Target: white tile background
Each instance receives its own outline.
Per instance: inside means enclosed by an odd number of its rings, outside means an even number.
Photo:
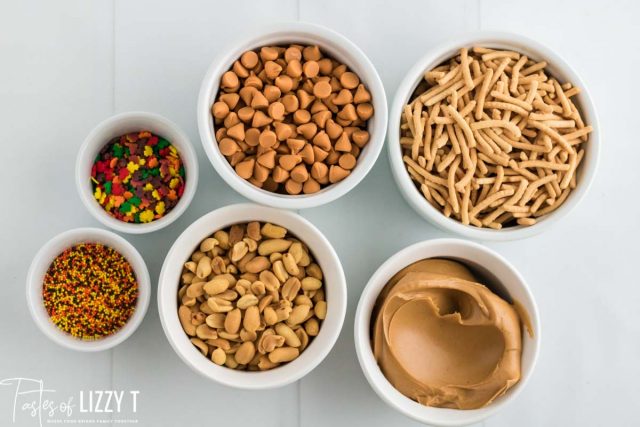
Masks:
[[[488,0],[448,1],[416,0],[380,1],[245,0],[229,2],[198,0],[167,1],[139,0],[4,0],[0,1],[0,321],[0,379],[14,377],[40,378],[63,395],[91,389],[140,389],[138,412],[123,414],[145,426],[209,425],[314,426],[408,426],[417,424],[390,409],[370,389],[359,370],[352,341],[353,316],[359,295],[370,275],[388,256],[413,242],[446,235],[421,220],[402,200],[391,177],[385,150],[369,176],[348,195],[330,205],[300,212],[328,236],[342,259],[348,281],[349,307],[342,335],[331,354],[316,370],[296,384],[269,393],[238,391],[208,382],[190,371],[172,351],[161,330],[154,298],[143,325],[131,339],[112,351],[90,355],[63,350],[44,338],[28,317],[24,294],[25,273],[33,255],[48,238],[69,228],[98,225],[82,207],[74,189],[73,172],[76,150],[93,125],[112,114],[137,108],[164,114],[185,128],[201,157],[199,191],[189,210],[169,228],[146,236],[126,236],[143,254],[155,282],[166,252],[179,233],[198,217],[215,208],[244,200],[221,180],[205,158],[196,129],[195,105],[201,77],[217,53],[246,30],[274,22],[299,20],[323,24],[348,36],[366,52],[378,69],[390,99],[408,67],[434,45],[456,34],[481,29],[519,32],[551,46],[573,64],[589,86],[599,112],[604,145],[597,182],[581,206],[557,227],[530,240],[489,245],[510,259],[528,279],[540,307],[544,331],[542,351],[536,374],[517,402],[483,424],[487,427],[557,425],[604,426],[636,426],[640,393],[640,282],[637,270],[640,210],[638,194],[640,145],[636,131],[639,88],[637,81],[640,4],[631,0],[614,2],[542,0],[535,2]],[[11,426],[12,389],[0,386],[0,426]],[[38,421],[19,413],[15,425],[36,426]]]

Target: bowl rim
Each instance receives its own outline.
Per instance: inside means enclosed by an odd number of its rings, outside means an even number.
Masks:
[[[353,42],[342,34],[323,26],[304,22],[287,22],[264,26],[231,43],[213,60],[202,81],[197,103],[198,128],[202,145],[206,154],[214,168],[227,184],[242,195],[254,202],[273,207],[288,209],[303,209],[319,206],[335,200],[349,192],[364,179],[376,162],[384,144],[387,131],[388,113],[385,89],[374,65],[362,50]],[[334,57],[347,57],[343,62],[356,72],[360,78],[367,86],[372,96],[375,113],[369,124],[370,140],[360,154],[357,165],[349,176],[342,181],[326,187],[319,192],[307,195],[287,195],[269,192],[259,188],[239,177],[218,149],[210,113],[211,101],[217,95],[220,77],[240,55],[243,51],[270,44],[292,42],[305,38],[310,40],[299,43],[315,43]]]
[[[194,221],[175,241],[166,256],[159,277],[157,297],[159,316],[164,333],[173,350],[190,369],[206,378],[230,387],[254,390],[275,388],[284,386],[298,380],[316,368],[330,352],[339,337],[345,319],[347,302],[347,290],[346,281],[339,257],[326,237],[311,222],[294,212],[248,203],[230,205],[213,210]],[[325,290],[328,303],[328,312],[319,333],[297,359],[278,368],[266,371],[254,372],[239,371],[215,364],[203,356],[189,341],[189,337],[183,330],[177,315],[177,294],[179,275],[182,270],[175,262],[183,262],[205,237],[232,224],[254,221],[274,222],[285,227],[309,246],[325,275]],[[317,245],[313,246],[301,236],[301,230],[313,237]],[[178,276],[174,282],[172,270],[177,270]]]
[[[120,232],[132,234],[144,234],[159,230],[171,224],[181,216],[189,206],[196,192],[199,175],[198,158],[188,135],[174,122],[159,114],[143,111],[127,111],[110,116],[96,125],[85,138],[77,154],[75,169],[75,182],[78,194],[83,204],[95,219],[107,227]],[[90,180],[88,172],[94,159],[89,154],[109,142],[101,139],[100,134],[111,129],[115,130],[128,120],[143,120],[152,123],[149,127],[156,125],[169,129],[177,138],[172,138],[171,144],[175,146],[179,153],[186,172],[187,178],[183,194],[174,208],[164,216],[148,223],[127,223],[110,216],[95,200],[89,184]],[[154,128],[148,130],[155,132]]]
[[[536,301],[527,282],[515,267],[502,255],[483,245],[472,241],[456,238],[437,238],[418,242],[405,247],[389,257],[372,275],[361,294],[356,311],[354,325],[354,343],[359,364],[368,383],[378,396],[387,404],[399,412],[419,422],[441,426],[460,426],[479,422],[493,415],[515,400],[529,382],[534,372],[539,358],[542,335],[540,315]],[[384,277],[390,278],[401,269],[414,262],[414,258],[419,259],[417,255],[425,251],[438,249],[440,248],[451,255],[434,255],[430,257],[455,257],[454,251],[468,250],[483,253],[500,264],[512,275],[517,278],[517,285],[511,284],[511,289],[520,288],[530,306],[527,312],[534,334],[530,339],[533,349],[530,366],[527,372],[522,374],[518,386],[499,398],[501,400],[483,408],[472,410],[463,410],[429,407],[421,405],[405,396],[393,387],[381,371],[374,357],[370,341],[370,328],[371,314],[370,310],[387,282]],[[460,419],[444,420],[440,418],[436,419],[425,411],[443,414],[456,413]],[[404,407],[403,403],[411,407]]]
[[[143,321],[149,306],[151,295],[151,283],[149,274],[145,261],[135,247],[124,238],[110,231],[97,228],[83,227],[68,230],[58,234],[46,242],[38,251],[32,261],[27,274],[26,285],[26,293],[27,303],[31,316],[39,330],[56,344],[72,350],[87,352],[95,352],[110,349],[122,343],[134,333]],[[83,341],[68,334],[59,329],[50,321],[42,302],[42,294],[43,276],[51,262],[60,254],[62,250],[57,250],[55,254],[51,255],[53,250],[58,247],[68,248],[81,243],[100,243],[113,249],[125,257],[132,267],[136,276],[139,293],[135,311],[131,317],[123,327],[113,334],[99,340]]]
[[[599,163],[601,139],[598,116],[588,87],[580,76],[564,58],[545,44],[516,33],[493,31],[476,31],[452,38],[431,49],[409,69],[396,91],[390,110],[389,124],[387,132],[389,161],[394,179],[404,198],[418,214],[441,229],[467,238],[484,241],[504,241],[528,238],[546,230],[566,216],[583,200],[593,183]],[[531,226],[516,226],[498,230],[482,228],[463,224],[454,219],[446,217],[425,199],[412,182],[405,168],[399,146],[399,127],[402,108],[411,95],[425,70],[432,68],[451,56],[461,47],[480,44],[491,47],[509,48],[535,58],[545,60],[550,64],[546,67],[556,70],[552,74],[565,78],[581,89],[581,93],[575,96],[579,101],[581,111],[593,129],[588,141],[588,146],[579,172],[581,176],[580,182],[560,207],[553,212],[540,218],[537,223]]]

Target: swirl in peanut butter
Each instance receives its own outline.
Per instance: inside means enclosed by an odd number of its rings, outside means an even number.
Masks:
[[[444,259],[427,259],[415,263],[398,272],[384,288],[377,301],[372,318],[372,344],[375,357],[385,376],[396,389],[406,396],[424,405],[443,408],[474,409],[488,405],[519,381],[522,340],[519,316],[513,306],[479,283],[476,277],[462,264]]]

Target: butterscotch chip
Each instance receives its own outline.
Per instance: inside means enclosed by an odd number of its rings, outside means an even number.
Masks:
[[[251,107],[246,106],[240,109],[237,114],[241,121],[247,123],[251,121],[255,112],[255,110]]]
[[[320,128],[324,128],[327,122],[327,120],[329,120],[331,116],[332,115],[330,111],[326,110],[322,110],[312,115],[312,119]]]
[[[272,169],[274,168],[275,164],[276,152],[273,150],[269,150],[265,152],[258,156],[257,161],[259,164],[267,168]]]
[[[364,86],[364,85],[360,84],[357,89],[353,99],[356,104],[359,104],[365,102],[370,102],[371,100],[371,96]]]
[[[300,150],[299,154],[301,158],[305,163],[309,165],[314,163],[315,159],[315,156],[312,145],[308,143],[305,143],[304,147]]]
[[[239,141],[240,141],[244,140],[245,136],[244,125],[245,124],[240,122],[231,127],[227,130],[227,135]]]
[[[303,164],[299,164],[291,170],[290,175],[291,179],[297,182],[303,183],[304,182],[309,178],[309,174],[306,168]]]
[[[338,162],[339,166],[346,170],[350,170],[354,168],[356,164],[357,160],[355,156],[353,154],[349,153],[344,153],[346,154],[341,155]]]
[[[322,55],[320,50],[318,46],[316,45],[312,45],[314,46],[306,46],[303,50],[303,56],[306,61],[316,61],[320,60]]]
[[[309,122],[301,125],[297,127],[297,132],[303,136],[306,140],[310,140],[313,138],[317,131],[317,126],[315,123]]]
[[[302,183],[297,182],[292,179],[288,179],[285,184],[285,189],[289,194],[294,195],[299,194],[302,190]]]
[[[276,60],[278,56],[278,52],[276,48],[272,47],[262,47],[260,51],[260,56],[263,61],[272,61]]]
[[[332,90],[330,83],[326,81],[319,81],[314,85],[313,89],[313,93],[317,98],[324,99],[328,97],[331,94]]]
[[[287,94],[289,95],[285,95],[282,99],[282,102],[284,106],[287,113],[293,113],[297,111],[299,106],[299,102],[297,96],[296,96],[292,94]]]
[[[335,183],[340,181],[347,177],[350,173],[350,171],[346,170],[339,166],[333,165],[332,165],[329,170],[329,180],[331,183]]]
[[[258,63],[259,59],[257,54],[253,51],[248,51],[242,54],[241,59],[242,60],[240,60],[243,66],[249,69],[253,69]]]
[[[267,61],[264,66],[264,70],[267,77],[272,80],[279,76],[282,71],[282,66],[273,61]]]
[[[313,144],[325,151],[329,150],[331,147],[331,141],[328,135],[323,131],[317,133],[313,139]]]
[[[342,126],[341,126],[334,121],[330,119],[329,119],[326,124],[325,129],[327,133],[328,136],[332,139],[336,139],[342,134],[343,130]]]
[[[292,129],[286,124],[278,122],[274,122],[274,126],[278,141],[283,141],[287,139],[291,136],[292,132]]]
[[[341,106],[352,103],[353,101],[353,95],[351,91],[347,89],[343,89],[339,91],[339,92],[332,100],[333,104],[337,106]]]
[[[259,145],[265,148],[270,148],[274,146],[276,144],[277,140],[275,132],[274,132],[270,130],[265,130],[260,134],[259,141]]]
[[[362,120],[368,120],[373,114],[373,106],[369,103],[362,103],[357,105],[356,110],[357,116]]]
[[[293,80],[287,75],[279,75],[275,80],[275,85],[280,89],[282,93],[286,93],[291,91],[293,87]]]
[[[333,67],[332,61],[328,58],[323,58],[318,61],[317,60],[319,67],[319,73],[324,76],[331,74]]]
[[[317,76],[319,72],[319,66],[317,62],[312,60],[306,62],[303,66],[303,71],[306,77],[311,78],[313,78]]]
[[[263,94],[270,104],[271,103],[278,101],[281,95],[281,89],[277,86],[271,85],[267,85],[264,87]]]
[[[245,141],[250,147],[254,147],[258,145],[259,143],[259,137],[261,133],[259,129],[255,128],[250,128],[245,131]]]
[[[286,74],[290,77],[295,79],[300,77],[302,73],[302,66],[299,60],[294,59],[288,62],[286,70]]]
[[[274,167],[272,175],[274,182],[278,183],[282,183],[286,181],[289,177],[289,172],[283,168],[278,165]]]
[[[212,107],[212,113],[215,118],[220,119],[224,119],[229,112],[230,111],[228,105],[224,102],[219,101],[219,102],[214,103]]]
[[[230,112],[225,118],[223,122],[226,128],[229,128],[235,125],[240,122],[239,118],[235,112]]]
[[[250,105],[254,94],[258,89],[252,86],[243,86],[238,92],[240,98],[244,104],[249,105]]]
[[[306,142],[304,139],[300,139],[290,138],[286,140],[287,146],[288,146],[293,154],[296,154],[305,146]]]
[[[298,110],[293,114],[293,119],[294,123],[298,124],[302,124],[306,123],[310,121],[311,117],[310,113],[306,110]]]
[[[297,95],[299,102],[299,107],[302,111],[306,111],[308,112],[309,105],[314,101],[314,97],[309,94],[306,90],[299,90],[297,91]],[[311,89],[313,88],[308,88]]]
[[[232,71],[228,71],[223,74],[221,81],[221,85],[223,88],[231,90],[236,89],[239,87],[239,80],[237,75]]]
[[[232,68],[232,71],[236,73],[237,76],[241,78],[245,78],[249,76],[249,72],[248,71],[239,61],[235,61]]]
[[[221,140],[219,144],[219,148],[221,153],[226,156],[230,156],[239,151],[240,151],[240,147],[238,145],[233,139],[229,138],[225,138]]]
[[[252,97],[251,103],[251,107],[254,109],[264,109],[268,107],[269,106],[269,102],[262,92],[258,91],[255,91]]]
[[[326,159],[328,155],[328,151],[321,149],[320,147],[314,146],[313,149],[314,153],[314,157],[317,162],[322,162]]]
[[[294,59],[300,61],[302,58],[302,54],[301,50],[297,47],[292,46],[292,47],[287,48],[284,53],[284,57],[287,62],[289,62]]]
[[[338,139],[334,147],[336,151],[346,152],[350,152],[351,150],[351,143],[348,136],[346,132],[343,132],[341,136]]]
[[[319,162],[315,162],[312,166],[311,171],[311,175],[314,179],[319,180],[323,179],[328,173],[329,168],[326,164]]]
[[[359,130],[352,133],[352,140],[357,146],[362,147],[366,145],[369,140],[370,136],[368,132],[364,130]]]
[[[252,177],[253,173],[253,169],[255,161],[252,157],[251,159],[246,160],[239,163],[235,166],[235,170],[238,175],[244,179],[248,179]]]
[[[283,119],[285,113],[285,109],[284,105],[280,102],[273,102],[273,103],[269,105],[268,110],[269,116],[275,120],[279,121]]]
[[[261,165],[257,162],[254,165],[253,177],[259,182],[262,183],[268,178],[270,173],[269,169]]]
[[[273,120],[262,112],[263,111],[256,111],[253,117],[252,122],[252,127],[257,128],[259,128],[267,125],[271,123]]]
[[[357,119],[358,117],[355,108],[353,104],[348,104],[343,107],[343,109],[338,113],[337,117],[340,119],[347,121],[353,121]]]
[[[219,99],[220,101],[225,102],[228,106],[230,110],[231,110],[235,109],[238,102],[240,98],[238,94],[236,93],[227,93],[219,95]]]
[[[315,180],[310,177],[304,182],[303,187],[303,193],[308,194],[316,193],[316,192],[320,191],[321,188],[319,183]]]
[[[284,155],[279,158],[279,164],[283,169],[287,171],[291,171],[301,160],[300,156],[292,154],[287,154],[289,155]]]

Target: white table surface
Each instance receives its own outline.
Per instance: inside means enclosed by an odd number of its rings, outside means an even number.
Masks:
[[[25,301],[25,275],[31,259],[42,244],[59,232],[81,226],[99,226],[81,205],[73,179],[75,155],[84,137],[98,122],[115,113],[136,109],[157,112],[177,122],[187,131],[200,158],[199,188],[193,203],[181,218],[164,230],[143,236],[126,236],[144,256],[155,284],[164,256],[175,238],[195,219],[216,208],[245,200],[222,181],[204,155],[196,128],[196,98],[203,73],[218,52],[249,29],[274,22],[299,20],[323,24],[344,34],[362,48],[380,72],[389,100],[407,69],[431,47],[453,35],[476,30],[516,31],[549,45],[574,65],[589,87],[599,113],[603,145],[599,174],[590,194],[574,212],[549,232],[523,241],[487,244],[508,258],[527,278],[539,305],[544,332],[539,363],[530,384],[512,405],[482,424],[488,427],[558,425],[603,426],[636,426],[640,393],[640,282],[636,268],[640,231],[638,111],[639,23],[640,4],[633,1],[427,1],[256,0],[252,1],[63,0],[49,1],[3,0],[0,4],[0,174],[2,189],[0,207],[0,379],[19,377],[42,379],[47,388],[57,389],[56,396],[77,395],[80,390],[140,390],[137,412],[92,417],[105,420],[130,418],[145,426],[206,425],[317,426],[408,426],[417,424],[386,406],[370,388],[360,370],[353,346],[353,320],[357,300],[370,275],[389,255],[414,242],[447,235],[420,219],[399,195],[391,176],[385,149],[370,174],[351,193],[328,205],[299,212],[326,234],[342,259],[348,282],[349,306],[341,338],[325,361],[303,380],[279,390],[259,392],[239,391],[209,382],[189,370],[171,349],[161,329],[154,295],[145,321],[133,337],[115,349],[97,354],[82,354],[63,349],[46,339],[30,320]],[[0,426],[12,425],[13,388],[0,386]],[[36,426],[38,421],[18,410],[15,426]]]

